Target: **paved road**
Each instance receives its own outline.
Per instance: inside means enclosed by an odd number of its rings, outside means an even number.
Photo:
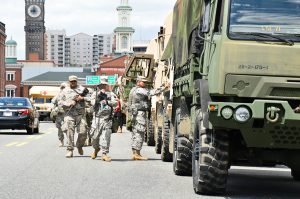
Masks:
[[[54,124],[50,123],[41,123],[41,133],[38,135],[28,135],[22,132],[12,133],[5,131],[0,131],[0,199],[45,199],[59,198],[63,199],[74,198],[114,198],[119,199],[162,198],[166,199],[171,198],[189,199],[190,198],[224,198],[228,199],[279,198],[300,198],[300,184],[293,181],[290,175],[290,169],[282,168],[271,169],[265,168],[233,167],[230,171],[228,182],[228,193],[226,197],[201,196],[194,194],[192,187],[192,181],[191,177],[185,177],[175,176],[172,171],[172,164],[161,162],[160,157],[154,153],[154,149],[151,147],[144,146],[143,153],[151,159],[146,162],[131,161],[130,140],[130,133],[117,134],[113,134],[110,154],[113,159],[111,163],[102,162],[99,158],[95,160],[91,160],[89,156],[92,151],[92,148],[84,148],[85,156],[79,156],[75,150],[75,157],[71,159],[65,159],[65,148],[57,148],[58,143]]]

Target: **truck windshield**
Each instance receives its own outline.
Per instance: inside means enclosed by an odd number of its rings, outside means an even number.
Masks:
[[[299,41],[300,31],[300,0],[235,0],[231,0],[231,7],[229,25],[229,37],[235,39],[244,39],[267,40],[277,40],[284,41],[285,39],[289,41]]]

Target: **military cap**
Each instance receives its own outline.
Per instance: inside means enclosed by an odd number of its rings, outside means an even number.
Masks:
[[[137,81],[148,82],[148,79],[146,77],[142,76],[138,76],[137,79]]]
[[[60,88],[63,89],[61,88],[66,88],[67,87],[67,83],[63,82],[62,84],[61,82]]]
[[[77,81],[78,77],[77,79],[77,76],[71,75],[73,76],[69,76],[69,81]]]

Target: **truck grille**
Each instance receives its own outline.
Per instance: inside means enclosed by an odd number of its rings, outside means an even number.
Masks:
[[[300,97],[300,89],[298,88],[273,88],[273,89],[270,94],[270,96],[275,96],[290,97]]]
[[[300,144],[300,128],[283,126],[274,126],[276,127],[272,130],[270,130],[270,134],[271,134],[275,144],[293,145],[297,145]]]

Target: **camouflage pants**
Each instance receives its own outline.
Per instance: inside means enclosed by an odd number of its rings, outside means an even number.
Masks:
[[[88,138],[92,138],[91,133],[91,127],[93,118],[93,114],[86,114],[87,128],[87,136]]]
[[[58,129],[58,139],[61,141],[65,140],[64,139],[64,134],[62,130],[63,120],[64,122],[64,116],[62,115],[58,115],[56,118],[55,122],[56,126]]]
[[[102,120],[98,118],[100,117],[94,117],[93,122],[91,128],[92,141],[92,145],[95,150],[101,150],[103,154],[105,154],[109,153],[110,142],[111,138],[112,128],[112,120]],[[100,141],[100,146],[99,144]]]
[[[137,115],[133,117],[132,132],[132,136],[131,140],[132,144],[131,143],[132,149],[138,150],[141,150],[144,140],[144,136],[147,129],[146,122],[147,116],[146,112],[142,111],[138,111],[138,113]]]
[[[84,146],[87,135],[87,131],[86,133],[87,128],[86,117],[85,119],[84,115],[73,116],[69,115],[64,117],[63,131],[66,132],[68,141],[67,144],[67,150],[74,150],[74,140],[75,130],[77,131],[78,135],[77,141],[76,143],[76,147],[82,147]]]

